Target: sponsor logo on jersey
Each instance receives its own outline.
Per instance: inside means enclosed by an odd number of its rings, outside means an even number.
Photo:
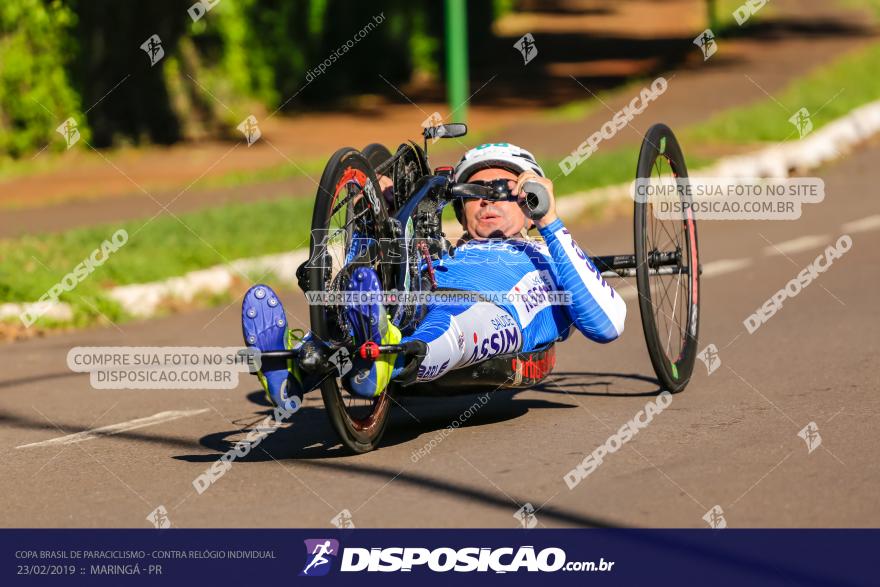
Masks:
[[[499,330],[481,339],[474,333],[475,346],[470,356],[464,364],[467,365],[482,361],[488,358],[502,354],[513,352],[519,349],[521,345],[520,331],[518,327],[514,326]]]
[[[542,281],[537,283],[524,292],[521,292],[525,306],[525,310],[529,312],[540,306],[549,299],[548,293],[551,291],[549,286]]]
[[[522,328],[526,328],[540,311],[552,304],[548,293],[555,289],[554,282],[550,272],[546,270],[535,270],[526,274],[510,291],[511,302],[518,315]]]
[[[491,319],[491,323],[495,331],[514,326],[516,326],[515,322],[511,316],[505,313],[506,314],[501,314],[496,317]],[[463,334],[462,336],[462,344],[463,342]]]
[[[420,365],[418,369],[418,380],[428,380],[437,378],[444,373],[448,366],[450,361],[448,359],[440,365]]]

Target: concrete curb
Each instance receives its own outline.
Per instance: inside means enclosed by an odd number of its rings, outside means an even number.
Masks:
[[[880,134],[880,100],[862,106],[799,140],[795,139],[747,154],[722,158],[710,167],[690,172],[691,177],[762,178],[777,178],[806,173],[843,156],[874,136]],[[630,199],[631,181],[560,198],[557,202],[557,210],[561,217],[578,215],[590,206],[606,202]]]
[[[171,278],[159,282],[122,286],[114,288],[108,292],[109,297],[117,302],[130,314],[137,317],[147,317],[155,313],[160,304],[167,299],[174,299],[189,303],[197,295],[224,293],[229,290],[236,278],[260,280],[261,276],[268,274],[283,276],[291,276],[295,274],[296,268],[308,258],[308,249],[299,249],[291,252],[237,260],[231,263],[191,272],[179,277]]]

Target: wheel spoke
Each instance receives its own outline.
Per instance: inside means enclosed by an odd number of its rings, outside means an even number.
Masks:
[[[672,361],[677,360],[683,351],[686,337],[688,294],[681,289],[688,286],[689,280],[683,279],[680,271],[674,274],[664,275],[651,275],[649,283],[649,290],[652,302],[652,311],[659,339],[663,345],[666,356]],[[646,235],[650,234],[650,240],[645,243],[645,263],[649,270],[653,267],[652,256],[672,250],[682,251],[682,242],[687,241],[687,224],[678,220],[666,221],[655,217],[653,203],[646,202],[646,219],[649,224]],[[652,174],[656,183],[662,186],[668,178],[675,182],[676,175],[671,162],[664,156],[658,155],[652,165]],[[678,349],[673,349],[673,338],[678,345]],[[681,259],[677,267],[681,269]],[[671,293],[670,288],[676,290]]]
[[[328,213],[323,224],[317,223],[313,227],[325,233],[327,263],[320,271],[320,281],[325,291],[333,293],[344,291],[352,269],[356,266],[372,266],[382,272],[370,239],[381,240],[384,228],[380,220],[384,214],[381,199],[378,208],[373,207],[365,196],[363,182],[356,179],[339,185],[341,177],[349,177],[352,170],[369,176],[369,171],[355,161],[347,161],[343,156],[334,172],[327,175],[338,189],[336,194],[322,186],[318,196],[326,207]],[[347,447],[359,452],[376,441],[384,426],[388,412],[388,399],[373,400],[360,397],[345,390],[340,377],[335,377],[334,397],[326,406],[342,418],[333,422]],[[324,330],[332,342],[352,349],[352,334],[355,330],[368,332],[366,315],[358,314],[350,324],[344,313],[345,305],[323,307]]]
[[[681,273],[679,273],[676,280],[677,282],[675,290],[675,297],[672,304],[672,323],[678,325],[675,321],[676,311],[678,308],[678,301],[679,287],[681,280]],[[669,356],[669,346],[671,341],[672,333],[672,328],[670,328],[668,333],[666,349],[667,356]]]

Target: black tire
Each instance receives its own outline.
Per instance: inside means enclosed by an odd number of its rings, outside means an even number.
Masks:
[[[372,166],[374,170],[378,169],[392,157],[392,155],[388,148],[379,143],[371,143],[365,147],[361,152]],[[385,171],[385,175],[389,175],[389,171]]]
[[[654,197],[637,197],[634,209],[634,229],[637,285],[642,323],[649,356],[656,374],[663,388],[673,392],[681,391],[688,383],[692,373],[697,352],[699,316],[699,262],[696,223],[691,209],[683,206],[681,217],[669,220],[659,220],[654,216]],[[656,124],[649,129],[642,143],[638,161],[637,178],[657,180],[686,182],[688,175],[686,165],[679,145],[672,131],[664,124]],[[664,275],[652,274],[651,267],[654,253],[676,251],[678,261],[676,266],[665,268],[674,272]],[[690,202],[688,196],[679,191],[680,200]]]
[[[430,173],[427,157],[422,147],[410,141],[399,146],[394,156],[395,160],[391,170],[391,176],[394,183],[394,200],[393,210],[399,210],[407,201],[419,179]]]
[[[325,168],[319,185],[313,215],[308,282],[312,291],[338,291],[346,272],[354,267],[369,265],[378,271],[383,284],[389,283],[391,263],[382,263],[377,243],[388,236],[387,212],[379,192],[376,177],[370,162],[355,149],[347,147],[339,150],[332,156]],[[345,447],[356,453],[368,452],[378,446],[389,420],[392,386],[375,401],[348,394],[341,386],[339,378],[329,377],[321,385],[323,400],[331,423]],[[349,346],[353,344],[340,307],[312,304],[310,308],[311,329],[316,338],[332,344],[341,343]],[[374,240],[348,263],[345,258],[352,250],[353,235],[362,235]]]

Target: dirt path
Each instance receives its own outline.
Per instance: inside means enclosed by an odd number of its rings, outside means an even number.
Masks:
[[[502,23],[497,51],[506,57],[490,64],[475,56],[470,124],[482,140],[505,140],[529,147],[541,156],[563,157],[603,123],[631,97],[626,94],[578,120],[548,120],[545,107],[590,97],[590,93],[618,85],[631,75],[651,76],[678,67],[666,93],[650,107],[650,120],[635,120],[632,127],[602,146],[636,143],[649,122],[661,119],[674,127],[701,120],[728,107],[765,98],[764,91],[774,93],[796,77],[868,41],[870,35],[859,12],[841,11],[819,0],[773,2],[776,16],[749,36],[722,41],[719,52],[706,64],[690,41],[702,27],[702,1],[678,0],[673,3],[626,2],[599,10],[597,2],[567,2],[568,11],[524,13]],[[50,172],[0,181],[0,203],[32,206],[5,210],[0,218],[0,237],[59,230],[110,221],[153,216],[165,204],[176,214],[222,202],[312,194],[318,173],[286,180],[229,188],[204,188],[199,182],[231,172],[254,170],[325,160],[337,147],[347,144],[358,147],[377,140],[393,146],[407,138],[416,138],[421,123],[432,111],[446,112],[435,89],[388,88],[394,104],[380,98],[365,101],[360,112],[318,113],[293,117],[276,116],[260,122],[264,138],[249,148],[243,143],[213,143],[101,153],[79,149],[54,157]],[[511,44],[526,30],[534,31],[540,55],[525,67]],[[431,161],[435,164],[454,162],[468,142],[439,144]],[[68,199],[45,210],[39,203]],[[516,91],[537,86],[541,92]]]

